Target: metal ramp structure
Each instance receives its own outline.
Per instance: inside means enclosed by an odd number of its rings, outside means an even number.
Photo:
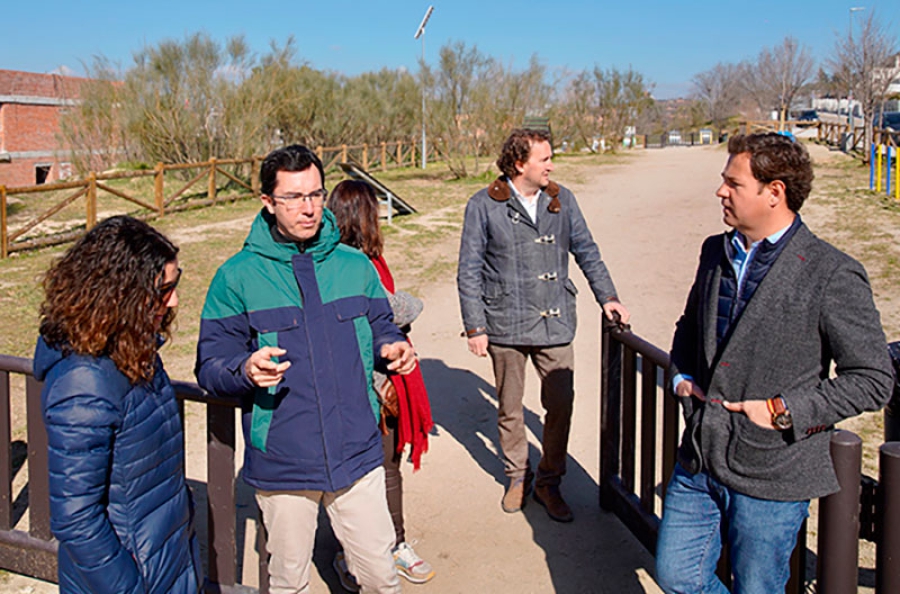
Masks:
[[[353,179],[366,182],[372,186],[376,193],[379,203],[385,205],[389,224],[392,220],[395,210],[397,214],[412,214],[418,212],[415,208],[401,198],[357,164],[348,162],[338,164],[347,176]]]

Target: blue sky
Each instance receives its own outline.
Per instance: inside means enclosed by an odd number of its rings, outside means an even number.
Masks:
[[[552,71],[631,66],[655,84],[655,96],[664,98],[688,94],[691,77],[721,61],[738,62],[791,35],[810,48],[817,60],[824,60],[833,49],[836,33],[846,34],[852,5],[866,7],[853,15],[856,28],[873,9],[896,39],[900,34],[900,0],[871,2],[826,0],[738,2],[699,0],[593,2],[565,0],[543,1],[406,0],[381,2],[236,2],[232,0],[131,2],[95,0],[88,3],[53,0],[38,3],[10,0],[4,3],[0,44],[0,69],[51,72],[64,65],[79,74],[94,55],[103,55],[128,68],[133,52],[164,39],[179,39],[201,30],[220,42],[233,35],[243,34],[256,53],[265,53],[271,41],[283,44],[290,34],[296,38],[299,57],[315,68],[355,74],[387,67],[417,70],[422,45],[412,37],[429,4],[436,6],[426,31],[426,60],[434,65],[441,45],[460,40],[513,67],[525,67],[533,53]]]

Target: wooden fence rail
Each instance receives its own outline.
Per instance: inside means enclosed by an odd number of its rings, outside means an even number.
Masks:
[[[127,213],[142,218],[162,217],[175,211],[259,196],[259,168],[264,157],[255,156],[249,158],[211,159],[205,162],[172,164],[157,163],[153,170],[123,171],[102,173],[90,172],[84,179],[50,184],[20,187],[0,186],[0,258],[5,258],[14,252],[72,241],[96,224],[101,208],[99,197],[123,200],[132,207]],[[327,171],[334,169],[341,162],[354,162],[364,169],[389,169],[415,166],[421,156],[415,140],[329,147],[317,146],[315,150]],[[37,194],[48,197],[50,204],[34,214],[18,216],[10,210],[11,198]],[[83,198],[83,216],[64,220],[53,230],[46,230],[48,221]],[[109,183],[124,180],[136,180],[145,177],[153,177],[152,190],[139,192]],[[443,160],[432,146],[427,157],[432,162]],[[112,214],[107,210],[122,212],[121,206],[116,205],[103,210],[105,216]]]

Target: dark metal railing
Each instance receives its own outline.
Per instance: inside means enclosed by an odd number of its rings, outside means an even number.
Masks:
[[[651,554],[655,552],[665,487],[674,467],[681,423],[676,402],[669,389],[669,357],[665,352],[631,332],[630,328],[604,321],[602,331],[600,441],[600,506],[616,514]],[[880,481],[861,474],[862,441],[856,434],[837,430],[831,440],[831,452],[841,491],[819,500],[817,586],[818,594],[849,594],[857,592],[859,538],[875,542],[877,546],[876,573],[876,594],[900,593],[900,489],[900,441],[881,445]],[[805,562],[807,535],[804,523],[791,563],[791,578],[786,589],[787,594],[802,594],[805,590]],[[722,562],[719,573],[726,585],[731,581],[727,563]]]
[[[5,447],[6,455],[0,455],[0,568],[52,582],[57,582],[57,543],[50,532],[49,493],[49,477],[47,459],[47,439],[42,418],[40,396],[41,384],[32,377],[32,359],[0,355],[0,447]],[[202,403],[206,409],[207,481],[206,485],[208,561],[206,591],[226,593],[249,592],[248,588],[237,583],[237,523],[235,447],[236,443],[235,410],[239,405],[238,401],[212,396],[191,382],[173,381],[184,421],[184,401]],[[13,479],[23,466],[15,467],[13,462],[12,413],[14,401],[11,388],[11,375],[24,376],[27,450],[27,488],[28,532],[15,529],[13,505]],[[268,573],[265,553],[260,555],[259,573],[262,593],[267,592]],[[265,551],[265,531],[258,528],[257,550]]]

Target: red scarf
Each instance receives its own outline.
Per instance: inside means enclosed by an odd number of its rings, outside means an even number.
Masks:
[[[407,375],[391,374],[389,376],[398,393],[399,412],[397,426],[397,453],[402,454],[406,444],[410,444],[411,449],[410,457],[415,471],[420,468],[422,454],[428,450],[428,434],[433,427],[433,423],[428,396],[419,364]],[[396,290],[394,282],[383,256],[371,259],[385,288],[392,293]],[[411,343],[406,335],[406,341]]]

